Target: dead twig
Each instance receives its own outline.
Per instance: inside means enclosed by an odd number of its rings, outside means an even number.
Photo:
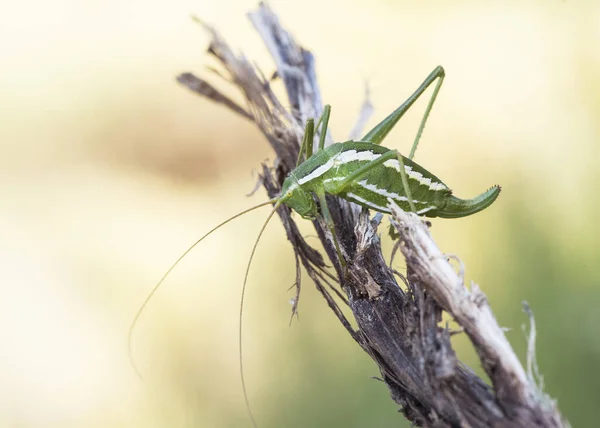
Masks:
[[[331,309],[349,333],[377,364],[392,397],[406,417],[416,425],[429,427],[567,427],[553,401],[546,397],[523,368],[495,319],[484,295],[474,283],[469,292],[445,255],[440,252],[422,221],[394,207],[394,224],[400,236],[399,248],[406,259],[408,278],[406,291],[399,287],[382,254],[377,229],[381,216],[370,219],[367,211],[338,198],[328,196],[327,201],[334,219],[340,243],[349,263],[344,276],[326,228],[318,221],[313,222],[316,232],[336,270],[341,290],[335,289],[321,254],[309,245],[300,234],[288,207],[280,206],[278,213],[295,253],[298,273],[302,264]],[[271,199],[279,194],[283,180],[295,166],[305,121],[320,114],[322,107],[313,54],[298,45],[268,6],[261,4],[248,15],[272,56],[277,68],[276,73],[285,87],[291,111],[287,111],[271,89],[271,82],[243,55],[234,53],[217,31],[202,23],[212,38],[208,51],[218,59],[227,74],[220,74],[241,91],[247,106],[241,107],[204,80],[189,73],[182,74],[178,80],[193,91],[225,106],[255,123],[266,137],[277,156],[274,167],[263,166],[262,183]],[[443,310],[448,312],[470,338],[492,383],[488,385],[457,359],[450,342],[451,330],[440,325]],[[339,304],[348,304],[359,328],[354,329],[340,308]],[[372,108],[366,101],[359,118],[358,128],[362,127]],[[297,273],[298,294],[293,300],[293,314],[298,311],[300,279]],[[529,345],[532,350],[534,337],[532,332]],[[346,299],[335,298],[343,291]]]

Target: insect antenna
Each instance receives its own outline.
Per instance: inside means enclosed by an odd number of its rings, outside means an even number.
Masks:
[[[279,198],[275,198],[247,209],[234,215],[216,226],[193,243],[169,268],[152,289],[138,310],[130,326],[128,333],[128,353],[131,365],[140,379],[142,379],[141,373],[137,367],[133,358],[132,347],[132,337],[134,329],[142,313],[154,295],[168,276],[179,263],[199,244],[207,237],[217,230],[231,221],[258,208],[278,202]],[[270,218],[273,213],[271,213]]]
[[[240,299],[239,322],[239,344],[238,342],[239,350],[239,364],[241,381],[244,398],[247,411],[252,423],[255,428],[258,428],[258,426],[252,412],[247,392],[244,372],[243,359],[243,343],[242,339],[243,327],[243,313],[245,298],[245,293],[251,264],[257,248],[258,243],[264,232],[269,222],[279,207],[282,203],[281,199],[276,199],[269,202],[276,202],[273,209],[267,218],[260,231],[252,249],[245,273]]]

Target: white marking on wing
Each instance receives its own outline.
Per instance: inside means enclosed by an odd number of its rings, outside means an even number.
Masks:
[[[413,170],[412,166],[405,165],[405,170],[408,177],[417,180],[419,184],[427,186],[430,190],[435,191],[448,189],[445,185],[440,182],[432,182],[432,179],[428,177],[424,177],[423,174]],[[398,172],[400,172],[400,162],[396,159],[390,159],[382,164],[387,167],[395,169]]]
[[[353,149],[339,153],[334,159],[333,166],[337,166],[356,161],[372,161],[379,158],[381,155],[368,150],[364,151],[357,151]],[[417,180],[419,184],[427,186],[431,191],[445,190],[448,188],[440,182],[432,182],[432,179],[428,177],[424,177],[421,173],[414,171],[412,167],[405,165],[405,170],[408,177]],[[400,172],[400,162],[396,159],[389,159],[382,164],[386,167],[392,168],[399,172]]]
[[[408,202],[408,198],[406,196],[402,196],[396,193],[387,191],[387,190],[379,188],[376,185],[368,183],[365,179],[356,183],[358,185],[365,189],[384,197],[388,198],[392,198],[396,202],[402,201],[403,202]],[[324,183],[328,183],[334,181],[339,181],[344,179],[344,177],[334,177],[324,180]],[[361,198],[361,202],[365,204],[369,204],[375,209],[379,209],[381,207],[370,202],[365,202],[364,198]],[[413,200],[413,204],[426,204],[429,202],[423,201]],[[425,212],[438,207],[432,206],[433,207],[426,208],[424,212]],[[358,196],[352,193],[348,193],[347,195],[353,195],[352,197],[356,199]]]
[[[373,184],[368,183],[364,180],[356,183],[367,190],[371,191],[377,194],[385,197],[394,199],[396,201],[408,201],[408,198],[406,196],[402,196],[396,193],[390,192],[385,189],[382,189]],[[414,203],[419,204],[423,204],[428,202],[413,200]]]
[[[356,161],[372,161],[380,157],[381,155],[373,153],[372,151],[361,151],[359,152],[353,149],[342,152],[338,154],[334,161],[334,165],[337,166]]]
[[[437,209],[437,207],[435,206],[431,206],[417,211],[416,213],[419,215],[421,215],[432,210]]]
[[[426,185],[431,189],[432,183],[432,182],[431,178],[427,178],[425,177],[421,179],[421,184]]]
[[[386,213],[390,213],[390,211],[387,207],[383,207],[373,203],[355,194],[351,193],[346,193],[346,197],[351,199],[360,204],[364,205],[380,212]]]
[[[400,172],[400,165],[398,160],[396,159],[391,159],[384,162],[383,165],[389,168],[393,168],[394,169],[398,172]],[[406,167],[405,169],[407,172],[407,176],[408,174],[408,168],[410,168],[411,167]]]
[[[323,184],[328,183],[335,181],[341,181],[345,179],[347,177],[339,176],[335,176],[337,177],[333,177],[323,180]]]
[[[447,190],[447,188],[444,184],[437,182],[436,183],[432,183],[429,188],[435,191],[440,190]]]

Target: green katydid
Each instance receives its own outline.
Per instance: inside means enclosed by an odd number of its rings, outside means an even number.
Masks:
[[[216,230],[233,220],[262,206],[273,205],[273,209],[263,225],[253,246],[246,270],[241,294],[239,328],[240,367],[244,397],[252,423],[256,426],[248,401],[242,365],[242,316],[245,292],[250,266],[259,241],[269,221],[280,206],[284,204],[304,218],[313,220],[321,215],[330,231],[341,265],[347,266],[336,236],[332,218],[327,205],[325,195],[335,195],[369,209],[390,214],[389,199],[402,208],[427,217],[455,218],[467,216],[485,209],[495,201],[500,192],[500,186],[494,186],[474,198],[466,200],[455,197],[450,189],[437,177],[413,161],[414,155],[430,112],[439,92],[445,76],[444,68],[437,66],[409,98],[360,140],[335,143],[325,147],[325,140],[331,107],[325,106],[323,113],[316,125],[312,119],[308,119],[296,168],[290,172],[283,184],[280,196],[243,211],[222,222],[200,238],[177,259],[151,291],[134,318],[129,333],[129,345],[134,327],[143,310],[162,283],[179,262],[197,245]],[[380,145],[399,120],[434,81],[436,83],[408,157],[404,157],[396,150],[390,150]],[[319,148],[313,153],[314,130],[320,126]]]

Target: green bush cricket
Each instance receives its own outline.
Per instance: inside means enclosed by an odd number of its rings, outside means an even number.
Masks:
[[[333,221],[328,208],[325,195],[334,195],[381,213],[390,214],[389,199],[402,208],[427,217],[456,218],[474,214],[490,206],[500,194],[500,186],[494,186],[474,198],[465,200],[453,196],[451,191],[440,179],[412,160],[431,110],[445,77],[444,69],[438,65],[409,98],[360,140],[335,143],[325,147],[325,141],[330,113],[330,106],[325,106],[323,113],[316,125],[312,119],[308,119],[296,167],[286,178],[279,196],[243,211],[224,221],[206,233],[184,252],[167,271],[151,291],[135,316],[129,331],[129,347],[131,356],[131,337],[133,329],[144,308],[169,274],[190,251],[212,233],[231,221],[262,206],[273,205],[273,209],[263,225],[253,246],[246,270],[241,294],[239,328],[240,367],[244,397],[252,424],[256,426],[248,401],[244,379],[242,359],[242,316],[245,292],[250,266],[259,241],[268,223],[280,206],[284,204],[304,218],[313,220],[322,215],[330,231],[341,265],[345,267],[346,263],[336,236]],[[381,143],[403,115],[434,81],[436,83],[408,157],[404,157],[398,151],[382,147]],[[320,126],[320,133],[317,151],[313,153],[314,130]]]

